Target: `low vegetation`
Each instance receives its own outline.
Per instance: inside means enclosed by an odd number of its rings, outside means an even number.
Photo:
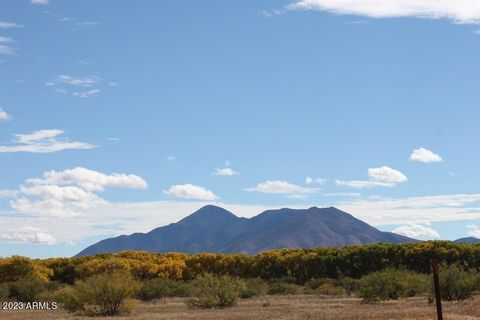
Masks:
[[[221,276],[215,276],[210,274],[206,274],[197,277],[194,281],[194,297],[186,301],[190,307],[207,308],[223,308],[233,306],[239,297],[241,289],[241,282],[227,275]]]
[[[425,248],[428,243],[419,244],[389,245],[384,244],[338,248],[325,248],[302,250],[274,250],[254,256],[210,254],[185,255],[181,254],[155,254],[143,252],[125,252],[118,254],[104,254],[93,257],[35,260],[19,257],[0,259],[0,300],[25,301],[56,301],[67,311],[85,315],[112,316],[131,312],[138,301],[150,303],[164,302],[171,297],[183,297],[186,304],[191,308],[227,308],[243,300],[265,295],[276,296],[297,295],[301,294],[339,298],[349,296],[360,297],[365,304],[412,297],[432,298],[432,283],[428,268],[429,256]],[[460,245],[439,241],[437,248],[441,262],[440,277],[442,299],[448,301],[466,301],[480,291],[480,245]]]

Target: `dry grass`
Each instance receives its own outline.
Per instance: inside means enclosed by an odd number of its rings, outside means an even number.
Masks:
[[[392,319],[413,320],[431,320],[435,319],[434,305],[427,303],[426,299],[412,299],[388,302],[371,305],[362,304],[359,299],[351,298],[326,298],[310,295],[296,295],[294,296],[268,296],[240,301],[237,306],[231,308],[218,310],[191,310],[186,307],[183,299],[178,298],[170,299],[153,304],[141,304],[133,314],[128,316],[117,317],[114,319],[145,320],[156,320],[161,319],[178,320],[191,319],[200,320],[204,319],[235,320],[259,319],[310,320],[388,320]],[[61,310],[55,311],[0,311],[0,320],[24,320],[79,319],[86,320],[90,318],[69,314]],[[480,296],[476,299],[461,303],[444,303],[444,320],[467,320],[480,319]]]

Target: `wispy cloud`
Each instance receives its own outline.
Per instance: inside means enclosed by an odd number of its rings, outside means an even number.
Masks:
[[[466,227],[470,230],[467,232],[468,236],[474,237],[480,239],[480,229],[477,225],[471,224],[470,224]]]
[[[399,171],[386,166],[381,167],[368,169],[368,174],[371,180],[336,180],[336,184],[340,186],[345,186],[358,189],[378,187],[393,187],[400,183],[406,182],[408,179],[403,173]]]
[[[164,191],[165,194],[178,198],[188,199],[205,200],[215,200],[219,198],[210,190],[204,187],[191,184],[185,184],[183,185],[172,185],[169,189]]]
[[[47,5],[49,4],[49,0],[31,0],[30,3],[32,4],[43,5]]]
[[[11,117],[4,109],[0,107],[0,121],[3,121],[11,119]]]
[[[215,169],[212,174],[218,176],[229,176],[238,175],[239,173],[239,172],[234,170],[234,169],[227,167],[223,168],[215,168]]]
[[[13,242],[33,244],[41,244],[52,245],[57,243],[57,240],[53,236],[46,232],[37,228],[31,227],[19,227],[21,228],[7,230],[1,237],[6,240]]]
[[[81,98],[86,98],[99,95],[100,92],[102,92],[98,89],[94,89],[90,90],[81,92],[75,92],[74,91],[73,96]]]
[[[443,161],[441,157],[440,156],[425,148],[422,147],[417,149],[413,150],[410,156],[410,160],[425,163],[432,163],[441,162]]]
[[[282,194],[287,195],[292,198],[304,198],[315,193],[320,189],[316,188],[309,188],[287,182],[288,181],[274,180],[269,180],[258,184],[257,186],[245,189],[246,191],[251,192],[256,192],[270,194]]]
[[[33,132],[29,134],[15,134],[13,140],[8,144],[4,145],[0,145],[0,153],[16,153],[20,152],[33,153],[51,153],[71,149],[92,149],[96,147],[90,143],[70,141],[66,138],[62,137],[64,130],[52,129],[50,130],[42,130]]]
[[[422,240],[429,240],[436,239],[440,238],[440,234],[437,231],[430,227],[419,224],[415,224],[411,225],[407,225],[398,227],[392,231],[395,233],[406,236],[412,238]]]
[[[480,24],[480,2],[475,0],[438,0],[434,1],[416,0],[365,0],[361,1],[347,0],[298,0],[287,6],[286,10],[315,10],[329,12],[335,14],[365,16],[371,18],[395,18],[406,17],[426,19],[444,19],[463,24]]]
[[[6,29],[15,28],[19,28],[24,27],[21,25],[16,23],[4,21],[0,21],[0,29]]]
[[[315,179],[309,176],[308,175],[305,179],[305,184],[309,185],[312,184],[316,183],[317,184],[322,185],[328,182],[328,179],[322,178],[317,178]]]
[[[99,95],[101,91],[98,87],[102,81],[101,77],[95,76],[86,76],[80,77],[67,75],[63,74],[64,75],[59,75],[51,81],[47,81],[45,85],[53,88],[57,92],[63,94],[67,94],[71,92],[72,96],[79,98],[87,98]],[[82,92],[78,90],[84,88]]]
[[[85,77],[75,77],[67,75],[60,75],[56,77],[56,82],[69,84],[72,85],[78,86],[91,87],[99,82],[100,80],[99,78],[95,76]]]
[[[13,42],[11,38],[5,37],[0,37],[0,54],[13,54],[14,52],[14,51],[10,44]]]
[[[351,213],[357,217],[371,224],[379,226],[384,225],[399,225],[422,224],[427,222],[448,221],[473,220],[480,218],[480,194],[448,194],[444,195],[390,199],[388,198],[370,198],[339,202],[336,206],[345,211]]]

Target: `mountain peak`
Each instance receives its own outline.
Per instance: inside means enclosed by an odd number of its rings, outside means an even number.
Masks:
[[[454,241],[454,242],[459,243],[466,243],[475,244],[480,243],[480,239],[479,238],[471,237],[464,237],[466,238],[461,238]]]
[[[215,205],[207,205],[202,207],[190,215],[183,219],[179,222],[180,224],[189,223],[207,223],[217,221],[235,220],[240,219],[231,212],[225,209]]]

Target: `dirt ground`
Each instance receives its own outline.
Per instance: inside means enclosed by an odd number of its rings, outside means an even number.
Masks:
[[[237,320],[256,319],[262,320],[266,319],[311,320],[315,319],[328,320],[391,320],[395,319],[410,320],[435,320],[435,306],[420,298],[380,303],[372,305],[362,304],[360,300],[355,298],[340,298],[336,299],[310,295],[295,295],[293,296],[267,296],[246,300],[242,300],[234,307],[225,309],[203,310],[192,310],[187,308],[183,299],[175,298],[160,302],[149,304],[140,304],[133,314],[114,318],[117,319],[142,320],[172,319],[170,320],[199,319]],[[93,318],[80,316],[67,313],[62,310],[50,311],[10,311],[0,310],[0,320],[23,320],[80,319],[84,320]],[[480,296],[475,299],[462,303],[444,303],[444,320],[463,320],[480,319]]]

